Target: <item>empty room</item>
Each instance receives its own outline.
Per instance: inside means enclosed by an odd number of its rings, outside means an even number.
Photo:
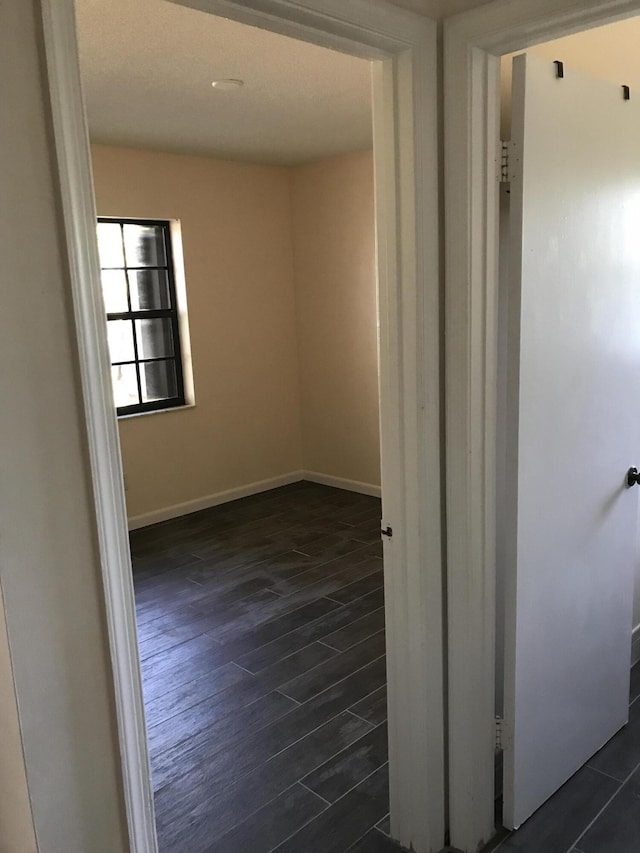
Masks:
[[[396,849],[389,840],[379,375],[374,185],[370,62],[159,0],[100,4],[79,0],[77,9],[80,56],[92,155],[101,279],[130,536],[138,641],[158,842],[162,851],[267,851]]]

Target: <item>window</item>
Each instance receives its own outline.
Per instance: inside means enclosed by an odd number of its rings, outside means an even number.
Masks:
[[[107,329],[114,399],[118,415],[146,412],[184,405],[185,401],[178,316],[170,234],[170,222],[164,221],[99,218],[97,227],[103,295],[107,316]]]

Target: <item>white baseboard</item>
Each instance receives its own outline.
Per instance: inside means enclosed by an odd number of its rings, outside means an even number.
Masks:
[[[128,523],[129,530],[137,529],[192,513],[244,497],[256,494],[293,483],[304,479],[304,472],[296,471],[280,476],[263,480],[185,502],[129,518]]]
[[[381,487],[376,485],[369,484],[347,479],[310,471],[303,471],[302,479],[312,482],[350,491],[377,497],[381,497]]]
[[[381,496],[381,487],[374,485],[310,471],[297,471],[276,477],[263,480],[231,489],[132,517],[127,520],[130,531],[172,519],[238,499],[304,480],[350,491],[377,497]]]
[[[632,635],[631,658],[631,666],[637,663],[640,659],[640,624],[633,629]]]

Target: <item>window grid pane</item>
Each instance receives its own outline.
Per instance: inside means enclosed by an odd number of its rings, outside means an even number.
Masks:
[[[184,404],[184,396],[178,320],[171,263],[171,244],[169,236],[169,223],[131,220],[99,220],[99,230],[102,225],[119,226],[120,247],[116,246],[115,228],[103,230],[101,241],[110,240],[109,249],[101,254],[101,270],[123,270],[126,281],[127,310],[106,314],[111,331],[110,344],[114,397],[119,415],[165,408]],[[103,261],[120,260],[121,252],[123,267],[102,266]],[[131,328],[125,333],[125,322]],[[134,392],[137,387],[137,402]]]

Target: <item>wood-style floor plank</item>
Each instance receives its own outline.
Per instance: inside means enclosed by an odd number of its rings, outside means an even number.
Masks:
[[[339,607],[316,620],[307,623],[297,630],[288,633],[238,658],[237,663],[252,672],[257,672],[291,651],[301,647],[312,641],[319,640],[329,645],[326,639],[334,634],[338,629],[347,627],[357,620],[359,615],[379,610],[383,605],[383,590],[377,590],[369,595],[358,599],[349,606]]]
[[[369,776],[356,787],[334,803],[287,840],[274,849],[281,853],[344,853],[384,816],[388,808],[389,795],[388,788],[388,766],[384,765]]]
[[[379,499],[302,482],[132,532],[131,539],[139,641],[159,842],[162,853],[269,853],[276,850],[344,853],[359,842],[363,853],[381,840],[400,850],[374,826],[388,813],[384,607]]]
[[[367,730],[364,723],[348,719],[350,715],[342,713],[275,755],[256,769],[241,775],[230,783],[222,782],[207,789],[207,797],[190,804],[189,810],[165,827],[161,826],[162,843],[169,849],[176,841],[187,826],[191,840],[197,848],[229,832],[251,818],[259,810],[271,802],[325,758],[357,739]]]
[[[304,785],[330,803],[335,802],[380,767],[386,763],[388,756],[388,739],[387,724],[383,723],[367,733],[342,751],[333,756],[301,780]]]

